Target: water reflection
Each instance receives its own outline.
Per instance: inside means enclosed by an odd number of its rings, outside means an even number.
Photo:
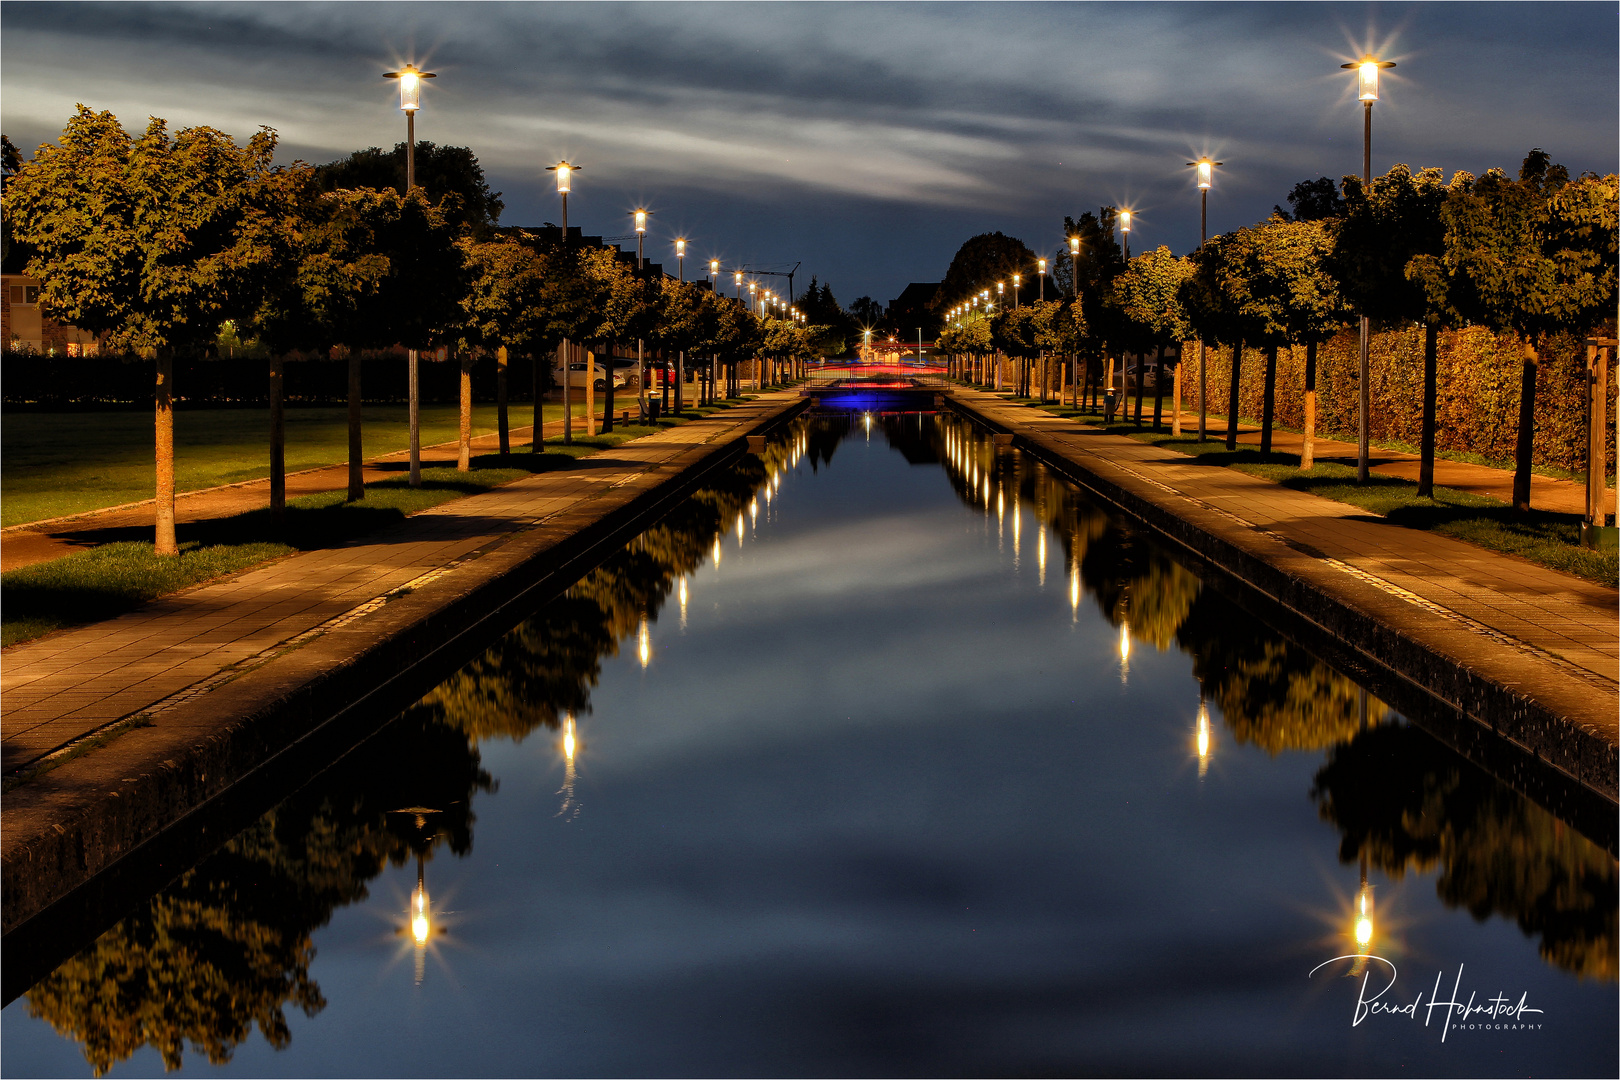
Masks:
[[[315,784],[292,796],[36,984],[26,995],[28,1012],[79,1044],[97,1076],[147,1045],[158,1051],[167,1069],[179,1068],[185,1048],[223,1065],[255,1028],[273,1048],[289,1043],[288,1007],[315,1016],[327,1003],[308,970],[316,952],[310,934],[329,920],[334,909],[366,899],[368,883],[388,865],[426,864],[441,847],[463,856],[472,849],[472,795],[497,788],[467,736],[436,721],[429,709],[415,708],[335,766]]]
[[[474,794],[497,790],[481,763],[477,744],[488,738],[521,740],[542,728],[552,733],[565,770],[558,816],[575,817],[577,762],[586,750],[578,719],[589,716],[604,661],[633,639],[642,668],[652,660],[652,629],[672,591],[685,627],[691,577],[706,558],[719,566],[724,534],[741,528],[765,490],[778,502],[783,469],[829,465],[843,438],[879,433],[916,464],[938,463],[957,498],[986,522],[1010,515],[1016,555],[1022,510],[1030,510],[1043,574],[1049,530],[1068,571],[1067,603],[1072,626],[1087,596],[1118,642],[1120,679],[1127,678],[1133,649],[1184,653],[1200,694],[1191,739],[1199,779],[1207,776],[1224,724],[1232,746],[1323,755],[1310,796],[1360,882],[1341,930],[1359,956],[1376,950],[1375,879],[1433,873],[1438,897],[1480,919],[1500,914],[1536,940],[1546,962],[1586,978],[1616,980],[1616,863],[1607,853],[1536,805],[1393,715],[1349,679],[1238,608],[1126,520],[1111,516],[1038,463],[955,421],[867,415],[808,419],[692,497],[440,685],[387,729],[140,907],[27,993],[27,1010],[78,1043],[98,1075],[146,1045],[177,1069],[187,1046],[216,1064],[226,1062],[255,1028],[272,1047],[289,1044],[288,1007],[315,1016],[326,1003],[309,970],[316,951],[310,936],[337,908],[366,899],[369,882],[389,866],[417,865],[403,936],[415,952],[418,983],[433,939],[444,932],[426,885],[436,852],[471,852]],[[1166,740],[1186,754],[1187,726],[1180,719]],[[1105,638],[1094,668],[1111,664]]]

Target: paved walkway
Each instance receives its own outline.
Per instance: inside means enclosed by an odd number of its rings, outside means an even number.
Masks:
[[[1513,472],[1508,470],[1435,458],[1435,484],[1508,502],[1512,501]],[[1534,509],[1585,515],[1585,483],[1532,474],[1531,504]],[[1369,451],[1369,467],[1374,473],[1415,481],[1419,479],[1420,456],[1374,446]],[[1318,437],[1313,441],[1316,461],[1330,461],[1355,468],[1359,453],[1355,443]],[[1299,455],[1303,447],[1303,434],[1273,427],[1273,451]],[[1259,446],[1260,425],[1240,421],[1237,441],[1244,446]],[[1206,432],[1211,441],[1225,440],[1226,417],[1210,415],[1206,423]],[[1182,412],[1183,435],[1197,435],[1197,412]],[[1144,401],[1143,430],[1151,430],[1152,398]],[[1606,489],[1606,513],[1615,513],[1616,489]],[[1163,415],[1164,433],[1170,432],[1171,415],[1167,407]],[[1128,422],[1130,417],[1121,417],[1119,422]]]
[[[1124,485],[1210,532],[1228,534],[1292,573],[1350,596],[1363,598],[1369,585],[1394,605],[1388,624],[1501,685],[1515,688],[1616,745],[1616,704],[1620,697],[1620,618],[1616,590],[1434,533],[1394,525],[1359,508],[1299,492],[1241,472],[1127,438],[972,389],[956,389],[951,395],[1003,427],[1111,482]]]
[[[537,527],[607,491],[630,483],[660,483],[695,446],[734,440],[799,397],[793,392],[777,392],[580,460],[572,467],[523,478],[486,493],[452,501],[343,546],[297,554],[218,582],[167,597],[116,619],[59,632],[6,650],[0,670],[0,766],[8,775],[110,724],[143,713],[153,717],[195,699],[288,649],[380,610],[389,599],[450,574],[505,534]]]
[[[152,539],[154,499],[7,527],[0,531],[0,573],[107,543]],[[267,478],[181,493],[176,496],[176,524],[226,517],[268,507],[270,482]],[[347,461],[291,473],[286,475],[286,498],[291,499],[333,491],[346,491],[348,482]],[[363,481],[368,484],[399,477],[408,470],[408,449],[368,459],[363,466]],[[458,440],[422,447],[421,459],[424,466],[454,465],[460,455]],[[475,437],[471,443],[473,455],[498,453],[498,432]],[[516,452],[532,440],[532,424],[510,429],[509,444]],[[560,418],[545,424],[545,438],[561,436],[565,422]],[[575,417],[575,429],[584,432],[584,416]]]

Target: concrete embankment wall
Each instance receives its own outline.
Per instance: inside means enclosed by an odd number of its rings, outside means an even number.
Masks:
[[[1472,760],[1565,817],[1593,822],[1594,838],[1614,849],[1616,794],[1616,747],[1599,733],[1569,719],[1559,708],[1474,668],[1465,655],[1452,655],[1402,630],[1410,611],[1405,601],[1349,579],[1344,583],[1308,574],[1310,561],[1294,553],[1289,567],[1259,535],[1210,516],[1192,521],[1179,499],[1128,470],[1100,461],[1091,468],[1066,454],[1040,432],[985,413],[964,395],[951,395],[950,406],[991,431],[1012,435],[1015,443],[1060,474],[1141,521],[1250,593],[1247,602],[1280,629],[1349,670],[1402,712]]]
[[[443,576],[164,713],[161,726],[134,729],[6,795],[3,905],[8,999],[30,943],[110,914],[131,894],[131,881],[150,891],[184,870],[196,856],[224,841],[287,790],[362,740],[500,633],[561,592],[715,472],[747,453],[747,437],[764,433],[802,411],[803,401],[786,400],[719,439],[699,444],[637,478],[575,503],[532,527],[503,535]],[[189,831],[189,839],[177,846],[172,835]]]

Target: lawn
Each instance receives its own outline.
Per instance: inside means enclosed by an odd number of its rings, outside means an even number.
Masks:
[[[0,427],[0,523],[7,526],[145,500],[154,496],[152,413],[121,412],[7,413]],[[269,417],[265,409],[178,410],[175,415],[177,489],[181,492],[268,477]],[[291,472],[347,461],[347,409],[342,406],[290,407],[286,413],[286,469]],[[409,448],[408,419],[405,405],[379,405],[363,408],[364,450],[368,458]],[[421,441],[424,446],[455,440],[458,432],[458,408],[454,405],[425,405],[420,410]],[[477,405],[473,413],[474,436],[495,432],[496,406]],[[523,403],[510,409],[513,427],[528,425],[533,406]],[[547,421],[562,418],[561,403],[544,406]]]
[[[182,552],[178,558],[157,558],[150,542],[121,542],[103,546],[0,574],[0,645],[9,646],[69,626],[114,617],[153,599],[299,551],[329,547],[398,522],[409,515],[450,500],[482,492],[524,476],[571,467],[576,460],[648,433],[646,426],[630,425],[606,435],[578,436],[566,447],[557,436],[547,440],[543,454],[518,450],[503,461],[497,454],[473,458],[471,471],[462,474],[451,467],[424,467],[422,488],[412,489],[404,479],[369,484],[365,501],[349,504],[339,490],[289,501],[285,521],[278,527],[266,509],[178,526]],[[659,428],[674,427],[728,406],[720,405],[661,419]]]
[[[1263,455],[1252,445],[1229,451],[1218,437],[1199,443],[1195,432],[1178,437],[1146,428],[1137,428],[1133,422],[1107,425],[1105,430],[1199,458],[1208,463],[1237,469],[1311,494],[1353,505],[1407,527],[1438,532],[1495,551],[1513,555],[1611,587],[1620,579],[1620,557],[1614,552],[1597,552],[1579,544],[1580,516],[1533,510],[1527,514],[1516,514],[1509,504],[1488,497],[1437,486],[1432,499],[1418,497],[1416,482],[1373,474],[1365,485],[1357,482],[1355,468],[1336,463],[1319,461],[1309,473],[1299,470],[1299,455],[1282,453]],[[1048,411],[1091,424],[1102,425],[1096,414],[1077,414],[1069,406],[1047,406]]]

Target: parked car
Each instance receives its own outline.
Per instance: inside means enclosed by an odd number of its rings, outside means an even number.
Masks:
[[[574,361],[570,366],[572,373],[570,380],[570,386],[583,388],[585,384],[587,361]],[[591,364],[594,389],[598,391],[605,391],[607,387],[607,370],[600,361]],[[554,363],[552,374],[555,384],[559,386],[563,384],[563,371],[561,365]],[[623,374],[616,371],[613,376],[613,384],[616,389],[626,385],[626,380]]]

